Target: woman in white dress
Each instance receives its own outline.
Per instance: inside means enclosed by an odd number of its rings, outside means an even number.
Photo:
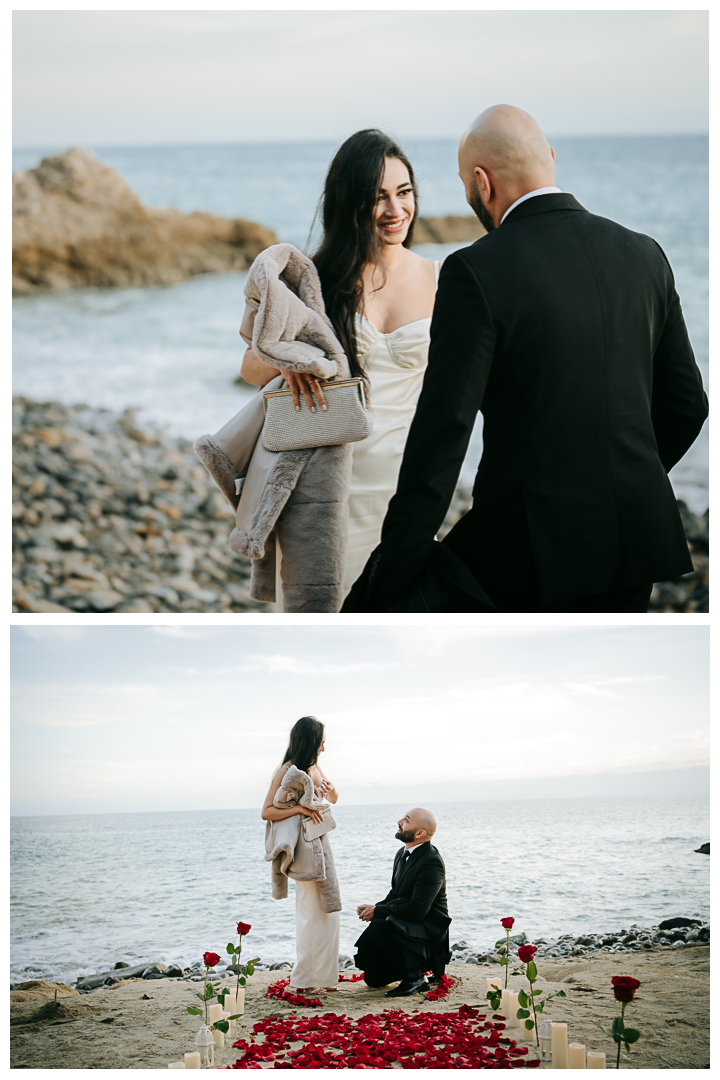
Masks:
[[[353,462],[349,506],[349,527],[344,594],[348,593],[377,543],[388,504],[395,491],[403,452],[427,362],[429,333],[439,267],[409,250],[418,209],[418,192],[411,164],[397,143],[378,130],[366,129],[350,137],[338,150],[328,170],[322,201],[323,238],[313,258],[320,277],[326,310],[350,363],[351,374],[366,379],[374,428],[368,438],[353,445]],[[297,406],[300,393],[313,410],[326,404],[321,385],[314,376],[284,372]],[[250,384],[262,386],[280,372],[262,362],[248,349],[243,359],[242,376]]]
[[[296,900],[296,962],[289,977],[291,990],[325,989],[336,986],[338,979],[339,931],[339,910],[327,914],[321,910],[317,881],[294,879]],[[264,803],[261,816],[264,821],[278,821],[296,814],[303,814],[316,823],[322,822],[322,813],[298,806],[281,810],[272,803],[284,777],[291,765],[308,774],[313,783],[317,796],[334,804],[338,798],[337,790],[318,765],[318,755],[324,751],[324,725],[314,717],[307,716],[298,720],[291,730],[288,747],[285,753],[282,766],[275,772]]]

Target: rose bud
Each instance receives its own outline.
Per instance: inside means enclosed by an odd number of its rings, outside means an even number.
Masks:
[[[237,922],[237,933],[242,936],[246,935],[250,932],[251,928],[251,924],[246,924],[242,922]]]
[[[212,967],[219,963],[221,958],[218,954],[209,951],[204,953],[203,959],[204,963],[207,967]]]
[[[518,957],[523,964],[532,961],[537,950],[537,947],[529,944],[523,944],[518,949]]]
[[[617,1000],[624,1003],[632,1001],[636,991],[641,985],[639,981],[631,977],[623,976],[616,976],[611,979],[614,995]]]
[[[501,925],[507,930],[511,930],[515,922],[514,918],[502,918],[501,921]]]

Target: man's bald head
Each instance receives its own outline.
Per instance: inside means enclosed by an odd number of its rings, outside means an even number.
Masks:
[[[418,830],[424,830],[429,840],[436,832],[437,826],[437,820],[435,815],[429,810],[422,808],[415,808],[410,813],[410,818],[411,826]]]
[[[544,182],[535,186],[546,186],[554,181],[554,161],[551,149],[537,122],[525,111],[510,105],[498,105],[487,109],[476,118],[463,136],[460,145],[460,157],[463,162],[467,161],[471,169],[477,166],[489,168],[504,178],[527,179],[539,178]]]
[[[462,137],[459,149],[459,171],[466,189],[467,200],[487,227],[496,227],[504,210],[523,194],[541,187],[554,186],[554,153],[534,118],[525,111],[510,105],[498,105],[487,109],[476,118]]]
[[[398,830],[396,837],[408,845],[425,842],[431,839],[437,829],[437,819],[431,811],[423,808],[414,808],[398,821]]]

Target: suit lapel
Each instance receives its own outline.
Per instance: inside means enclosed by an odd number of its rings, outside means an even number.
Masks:
[[[422,859],[426,853],[424,849],[429,849],[429,843],[424,843],[419,850],[415,849],[407,860],[402,854],[401,856],[397,879],[398,884],[403,880],[411,863],[415,867]]]

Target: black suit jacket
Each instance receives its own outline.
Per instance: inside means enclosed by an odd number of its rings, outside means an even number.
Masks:
[[[484,448],[473,491],[473,511],[457,527],[464,542],[453,545],[453,530],[447,540],[494,599],[500,582],[512,574],[543,610],[570,610],[575,599],[670,579],[693,569],[668,473],[695,440],[707,414],[707,402],[688,337],[670,266],[656,241],[589,213],[568,193],[533,197],[513,210],[498,229],[445,259],[432,322],[429,362],[401,468],[397,492],[390,503],[379,545],[349,599],[347,610],[376,611],[393,607],[418,577],[450,503],[479,408],[484,414]]]
[[[390,892],[382,902],[375,905],[374,918],[386,918],[392,915],[404,923],[413,924],[429,923],[442,932],[446,931],[451,921],[448,911],[445,881],[445,867],[440,853],[429,841],[413,851],[406,865],[404,866],[405,846],[396,853]]]

